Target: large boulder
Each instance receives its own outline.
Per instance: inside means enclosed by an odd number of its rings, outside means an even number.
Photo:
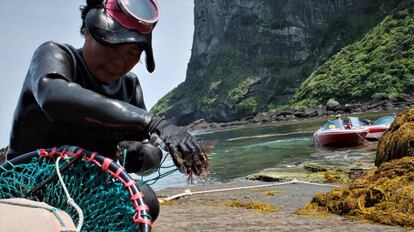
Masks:
[[[389,97],[389,95],[385,93],[377,93],[372,96],[374,97],[372,97],[374,102],[385,101],[390,100]]]
[[[334,111],[338,110],[339,106],[340,108],[340,103],[333,98],[332,98],[328,100],[326,104],[326,110],[329,111]]]
[[[384,134],[380,140],[378,146],[376,156],[375,165],[378,166],[382,163],[395,159],[401,158],[405,156],[414,156],[414,107],[407,110],[398,114],[398,116],[391,126]]]

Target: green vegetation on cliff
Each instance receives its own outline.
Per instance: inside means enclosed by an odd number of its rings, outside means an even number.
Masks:
[[[340,103],[363,102],[369,101],[377,93],[385,93],[393,95],[400,93],[414,94],[414,16],[413,3],[406,3],[401,5],[393,14],[385,18],[380,24],[375,27],[360,41],[346,47],[321,66],[302,83],[300,88],[295,95],[292,103],[296,105],[310,105],[325,104],[329,98],[336,98]]]
[[[170,92],[160,100],[157,103],[151,110],[155,114],[164,113],[173,102],[176,107],[187,103],[189,98],[196,109],[204,111],[221,102],[228,97],[229,104],[233,104],[242,115],[252,110],[247,107],[254,109],[255,105],[255,99],[244,99],[242,95],[246,94],[248,85],[254,81],[254,77],[249,77],[249,72],[247,69],[247,61],[242,56],[239,51],[229,46],[224,46],[222,50],[216,54],[209,65],[208,71],[209,75],[202,79],[184,82]],[[197,59],[193,59],[189,65],[189,68],[196,70],[200,68],[202,64]]]
[[[333,7],[337,13],[331,15],[326,9],[318,12],[320,18],[324,18],[323,24],[313,22],[306,12],[313,12],[312,8],[330,7],[331,2],[325,6],[314,0],[307,3],[289,2],[283,3],[295,10],[298,5],[307,7],[303,14],[296,11],[288,12],[280,12],[279,1],[259,1],[264,7],[251,12],[233,14],[226,11],[226,6],[244,6],[239,2],[234,0],[223,3],[203,3],[204,8],[200,9],[195,21],[200,30],[195,30],[194,51],[188,65],[186,81],[165,96],[150,110],[171,119],[181,126],[202,118],[210,122],[226,122],[250,117],[260,112],[276,110],[291,104],[298,106],[307,105],[325,104],[328,99],[335,98],[341,103],[369,101],[375,93],[397,94],[403,92],[411,94],[414,86],[413,75],[413,15],[408,6],[403,6],[401,2],[406,3],[411,0],[369,0],[361,2],[355,0],[349,1],[354,10],[350,13],[348,7]],[[212,22],[226,22],[226,27],[222,28],[223,24],[205,24],[210,18]],[[210,4],[217,7],[205,9]],[[395,9],[399,4],[401,8]],[[217,9],[222,10],[217,14]]]

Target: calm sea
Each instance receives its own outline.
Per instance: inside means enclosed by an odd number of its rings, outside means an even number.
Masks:
[[[289,168],[294,167],[305,162],[317,162],[322,164],[340,166],[348,166],[357,162],[373,164],[377,142],[372,142],[360,147],[325,150],[316,149],[313,144],[312,138],[313,132],[317,130],[327,118],[314,119],[292,122],[280,122],[262,125],[251,125],[242,128],[198,131],[194,133],[200,140],[210,143],[214,145],[210,156],[211,164],[211,170],[207,182],[225,182],[252,174],[267,168]],[[185,176],[177,172],[165,177],[161,178],[151,186],[156,190],[164,189],[170,187],[181,187],[189,185]],[[369,119],[374,120],[379,117],[385,115],[390,115],[394,112],[378,112],[355,115],[361,119]],[[172,166],[172,161],[167,158],[163,166]],[[174,168],[165,168],[160,171],[163,173]],[[143,179],[148,180],[159,175],[152,175]]]

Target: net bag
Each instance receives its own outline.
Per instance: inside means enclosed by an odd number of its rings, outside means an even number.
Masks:
[[[64,146],[59,148],[47,149],[40,149],[9,161],[0,167],[0,199],[15,198],[24,198],[46,203],[67,212],[75,222],[83,221],[82,231],[151,231],[153,217],[157,217],[158,212],[150,212],[145,200],[151,198],[148,203],[153,204],[155,193],[146,185],[139,187],[134,179],[119,165],[111,159],[92,152],[89,152],[77,147]],[[83,215],[79,215],[76,209],[70,205],[58,177],[56,169],[56,159],[63,159],[57,164],[63,181],[72,198],[83,211]],[[149,195],[146,199],[143,195]]]

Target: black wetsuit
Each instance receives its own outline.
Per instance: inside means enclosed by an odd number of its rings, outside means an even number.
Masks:
[[[137,78],[132,72],[111,84],[105,84],[95,79],[88,69],[82,56],[82,49],[75,49],[69,45],[52,42],[46,42],[39,47],[34,54],[23,87],[14,116],[7,159],[11,159],[21,154],[41,148],[47,148],[64,145],[75,145],[110,156],[116,152],[116,146],[120,141],[127,140],[141,141],[148,138],[145,128],[154,116],[145,110],[141,87]]]

